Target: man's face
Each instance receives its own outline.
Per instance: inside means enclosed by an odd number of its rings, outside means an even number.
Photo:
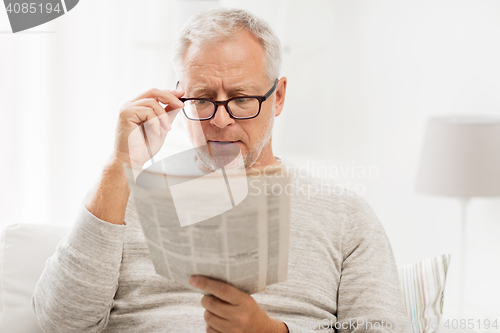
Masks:
[[[219,101],[239,96],[263,96],[272,86],[274,82],[270,82],[266,74],[264,50],[256,38],[246,31],[240,31],[236,38],[223,42],[208,44],[192,44],[188,47],[184,60],[184,72],[180,87],[186,92],[184,97],[204,98]],[[212,152],[217,151],[223,155],[227,151],[229,156],[234,152],[237,144],[242,154],[245,168],[263,166],[271,164],[275,161],[271,147],[271,136],[274,117],[280,114],[283,106],[286,87],[286,78],[281,78],[275,93],[262,103],[260,114],[255,119],[237,120],[231,118],[223,106],[219,106],[214,118],[202,122],[188,120],[184,116],[184,123],[187,128],[191,141],[195,147],[209,146]],[[219,160],[211,158],[207,149],[200,149],[197,154],[202,163],[210,169],[212,165],[220,167],[228,163],[223,157]]]

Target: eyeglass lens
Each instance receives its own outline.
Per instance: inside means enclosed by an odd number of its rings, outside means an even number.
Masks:
[[[259,109],[260,103],[258,99],[250,97],[241,97],[228,102],[228,107],[232,114],[236,117],[252,117],[259,113]],[[184,110],[189,118],[194,119],[203,119],[211,117],[215,111],[216,105],[210,101],[204,100],[189,100],[185,102]]]

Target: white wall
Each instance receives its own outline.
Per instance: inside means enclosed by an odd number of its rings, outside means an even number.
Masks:
[[[500,114],[500,2],[479,0],[400,1],[396,0],[347,1],[219,0],[219,4],[250,9],[268,21],[279,34],[285,51],[283,73],[289,80],[285,111],[277,120],[274,137],[275,154],[301,165],[342,169],[375,167],[378,171],[369,178],[347,177],[351,182],[364,186],[364,195],[383,223],[391,240],[397,263],[403,264],[444,253],[452,253],[445,303],[446,314],[453,316],[456,301],[459,218],[459,205],[454,199],[433,197],[415,193],[413,188],[426,121],[430,116],[449,114]],[[119,105],[150,87],[173,88],[175,81],[170,64],[170,46],[174,34],[192,7],[209,6],[214,2],[170,0],[108,2],[85,0],[65,16],[23,34],[0,33],[0,109],[2,122],[0,134],[1,214],[0,226],[16,222],[71,224],[83,197],[97,177],[113,145],[114,131]],[[500,253],[500,198],[478,198],[471,202],[469,212],[466,301],[468,318],[493,319],[500,313],[497,258]],[[10,30],[5,12],[0,10],[0,31]]]
[[[332,168],[355,166],[359,168],[378,167],[378,177],[350,179],[354,183],[365,184],[365,197],[375,210],[389,234],[398,265],[445,253],[452,253],[445,308],[450,317],[454,313],[457,298],[460,212],[458,201],[448,198],[431,197],[415,193],[414,184],[426,121],[431,116],[450,114],[500,114],[500,3],[491,1],[308,1],[289,4],[284,40],[286,50],[284,73],[290,80],[285,112],[276,137],[277,151],[291,156],[300,164],[327,165]],[[500,234],[500,202],[499,198],[481,199],[472,200],[469,208],[467,238],[468,244],[466,286],[467,318],[496,318],[500,310],[497,300],[500,290],[497,281],[500,269],[496,264],[500,249],[498,242]],[[310,97],[319,98],[316,103],[310,103]]]

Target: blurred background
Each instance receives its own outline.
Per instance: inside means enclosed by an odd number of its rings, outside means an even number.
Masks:
[[[6,12],[0,9],[0,189],[0,228],[15,222],[71,226],[87,192],[96,181],[113,148],[115,128],[120,105],[150,88],[173,89],[176,82],[171,63],[171,44],[176,33],[191,14],[205,8],[224,6],[248,9],[268,21],[281,39],[284,55],[282,73],[289,81],[284,112],[277,118],[273,138],[274,154],[309,170],[329,170],[327,175],[340,183],[352,185],[372,206],[388,233],[398,266],[444,253],[452,254],[446,289],[445,314],[453,319],[457,295],[460,207],[454,198],[428,196],[415,192],[415,180],[428,117],[456,114],[500,116],[500,1],[422,0],[414,1],[382,0],[360,1],[311,0],[307,1],[267,0],[242,1],[238,0],[162,0],[116,1],[83,0],[71,11],[56,20],[21,33],[12,34]],[[500,198],[473,198],[468,209],[466,292],[466,318],[495,320],[499,313]],[[178,121],[167,139],[172,148],[182,150],[186,142]]]

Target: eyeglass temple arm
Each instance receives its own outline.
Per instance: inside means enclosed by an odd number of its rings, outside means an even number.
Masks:
[[[177,81],[175,88],[177,90],[178,90],[180,82],[181,81]],[[180,101],[184,102],[185,100],[185,98],[179,98]]]
[[[273,86],[270,90],[264,97],[264,101],[268,99],[267,98],[273,94],[275,90],[278,83],[279,79],[276,79],[276,80]]]

